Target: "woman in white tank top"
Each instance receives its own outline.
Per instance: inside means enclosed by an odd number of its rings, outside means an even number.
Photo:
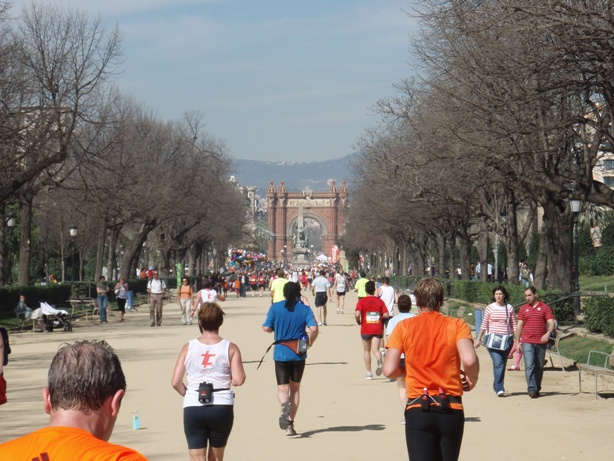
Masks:
[[[234,420],[234,394],[230,386],[241,386],[246,379],[239,348],[233,343],[219,336],[219,329],[223,322],[224,311],[215,303],[204,303],[199,312],[198,319],[201,335],[184,345],[178,357],[172,379],[172,386],[183,397],[184,421],[184,430],[188,444],[190,459],[216,459],[216,461],[223,461],[224,451]],[[212,391],[208,402],[201,401],[199,390],[202,383],[212,384]],[[184,377],[187,373],[187,386],[184,382]],[[210,456],[206,456],[208,447]]]

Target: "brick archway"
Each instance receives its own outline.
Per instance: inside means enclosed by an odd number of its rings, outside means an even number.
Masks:
[[[337,189],[335,181],[331,181],[328,192],[313,192],[308,187],[301,192],[287,192],[282,180],[276,190],[272,180],[267,188],[268,222],[272,234],[268,244],[268,258],[275,260],[292,259],[293,253],[292,243],[293,231],[299,216],[299,207],[302,207],[303,217],[315,219],[320,223],[322,231],[322,251],[325,255],[330,256],[331,247],[337,244],[339,237],[343,234],[348,205],[348,192],[345,181],[342,181],[341,187]],[[287,254],[281,254],[285,246]]]

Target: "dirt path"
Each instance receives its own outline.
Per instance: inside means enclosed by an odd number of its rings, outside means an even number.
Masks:
[[[329,305],[328,325],[321,328],[321,334],[309,355],[302,390],[302,401],[295,425],[301,437],[287,438],[276,424],[279,412],[271,351],[258,372],[255,367],[273,338],[260,329],[271,299],[250,297],[240,299],[232,298],[222,305],[227,314],[220,334],[240,345],[248,378],[245,385],[236,389],[235,425],[226,452],[226,460],[248,459],[257,461],[320,460],[372,460],[382,457],[389,461],[407,459],[401,408],[397,398],[395,383],[383,378],[365,381],[360,339],[351,308],[346,307],[344,315],[335,314],[336,305]],[[170,387],[171,375],[178,352],[184,343],[198,334],[197,327],[181,326],[177,304],[170,304],[165,307],[164,325],[159,328],[150,328],[148,312],[142,307],[140,313],[128,313],[126,323],[118,324],[113,316],[107,325],[76,321],[73,333],[56,332],[49,334],[22,333],[10,336],[13,353],[4,372],[9,386],[9,404],[0,407],[0,443],[46,425],[47,418],[42,409],[41,391],[51,359],[60,343],[82,339],[106,339],[117,351],[127,376],[128,391],[111,441],[138,449],[152,461],[188,460],[182,425],[181,397]],[[523,372],[509,372],[506,380],[507,398],[497,398],[492,390],[492,365],[486,351],[478,349],[482,367],[478,388],[465,396],[467,424],[460,460],[608,460],[613,447],[614,399],[593,399],[593,376],[584,376],[584,394],[578,395],[578,373],[549,369],[544,376],[542,399],[533,400],[528,397]],[[142,430],[133,432],[131,411],[139,411]],[[348,295],[347,305],[354,307],[356,299],[353,293]]]

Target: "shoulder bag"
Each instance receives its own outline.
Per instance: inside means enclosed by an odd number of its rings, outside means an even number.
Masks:
[[[506,304],[505,308],[506,314],[507,325],[508,333],[507,335],[487,332],[484,336],[484,344],[487,348],[495,350],[506,351],[510,349],[513,345],[514,337],[510,332],[510,325],[508,305]]]

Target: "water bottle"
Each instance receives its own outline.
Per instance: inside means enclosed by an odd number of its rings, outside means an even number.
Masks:
[[[140,416],[138,412],[139,411],[130,411],[131,414],[132,412],[132,418],[133,430],[140,430]]]

